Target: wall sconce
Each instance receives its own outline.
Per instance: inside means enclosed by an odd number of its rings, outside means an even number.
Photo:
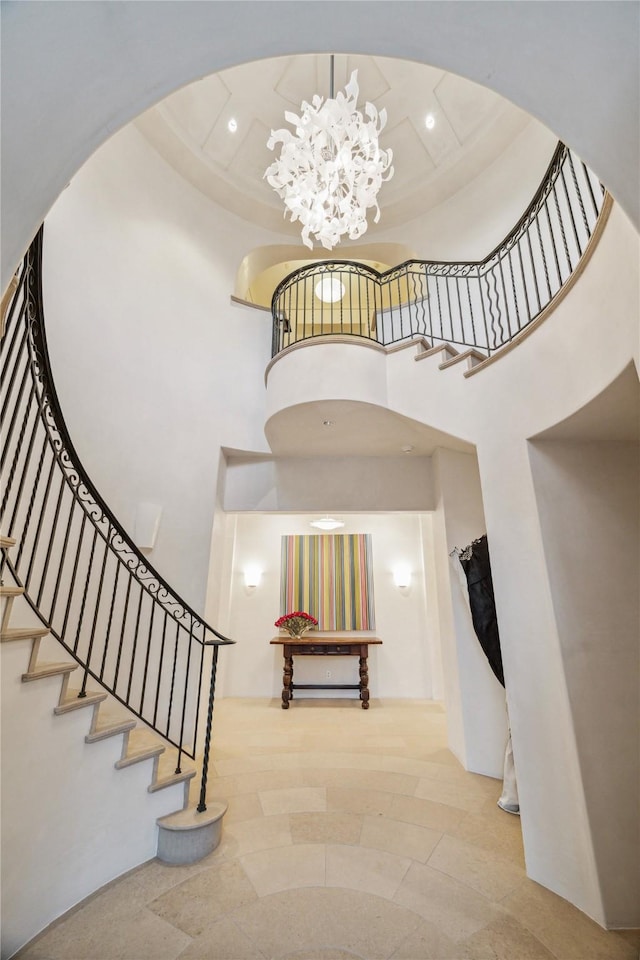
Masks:
[[[244,578],[246,589],[252,590],[259,586],[261,580],[262,572],[258,567],[252,566],[246,568],[244,571]]]
[[[411,583],[411,570],[406,566],[397,566],[394,571],[394,583],[398,589],[406,589],[410,587]]]

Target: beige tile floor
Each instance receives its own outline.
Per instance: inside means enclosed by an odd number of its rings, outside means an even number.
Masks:
[[[276,700],[223,700],[216,705],[214,740],[215,771],[210,780],[209,797],[229,800],[221,844],[209,857],[190,867],[170,867],[153,860],[106,887],[60,920],[19,954],[20,960],[384,960],[636,960],[640,955],[640,932],[607,933],[565,901],[526,878],[519,819],[498,810],[499,781],[465,772],[446,748],[446,719],[441,705],[423,701],[373,701],[367,713],[354,701],[297,701],[285,713]]]

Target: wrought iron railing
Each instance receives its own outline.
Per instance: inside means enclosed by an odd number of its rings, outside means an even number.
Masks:
[[[195,760],[202,698],[208,697],[199,810],[206,810],[205,796],[219,646],[233,643],[213,629],[173,590],[141,554],[103,500],[83,468],[68,433],[53,382],[45,338],[41,275],[43,233],[42,228],[27,254],[18,275],[18,286],[10,306],[0,352],[2,384],[0,472],[2,480],[0,523],[3,535],[18,541],[10,556],[3,553],[2,564],[25,590],[25,598],[40,621],[84,669],[79,697],[85,697],[88,678],[94,678],[127,708],[177,749],[177,774],[184,754]]]
[[[583,256],[604,205],[605,191],[593,173],[565,146],[559,143],[546,174],[528,209],[503,242],[481,261],[467,263],[408,261],[384,273],[354,262],[334,260],[310,265],[288,275],[275,290],[272,301],[273,328],[272,357],[293,344],[311,338],[335,335],[362,337],[388,346],[417,337],[477,349],[488,357],[508,344],[549,307],[572,275]],[[321,283],[337,288],[333,302],[318,288]]]

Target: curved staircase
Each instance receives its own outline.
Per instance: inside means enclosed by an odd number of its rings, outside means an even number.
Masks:
[[[3,698],[3,810],[4,856],[2,957],[8,957],[52,920],[110,880],[155,855],[169,863],[193,862],[218,844],[226,803],[206,804],[206,794],[218,648],[232,642],[210,627],[153,569],[104,502],[81,465],[67,431],[51,377],[44,331],[41,283],[42,234],[40,230],[18,274],[13,298],[7,306],[6,329],[1,343],[2,407],[0,582]],[[190,785],[200,772],[199,798],[190,798]]]

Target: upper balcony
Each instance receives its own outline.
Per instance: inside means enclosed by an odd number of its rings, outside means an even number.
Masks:
[[[418,337],[433,345],[449,344],[451,355],[467,352],[471,363],[480,364],[527,334],[548,315],[568,290],[584,265],[608,210],[605,191],[596,177],[570,149],[559,143],[541,183],[526,211],[501,243],[481,260],[473,262],[431,262],[412,259],[382,273],[364,263],[342,260],[320,261],[292,272],[279,283],[272,298],[273,333],[272,358],[301,345],[337,337],[374,342],[388,349]]]

